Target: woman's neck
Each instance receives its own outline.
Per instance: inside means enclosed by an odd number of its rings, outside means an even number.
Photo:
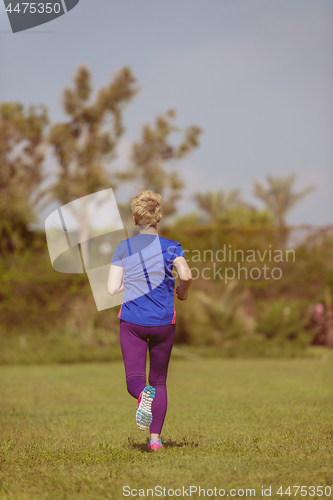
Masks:
[[[139,233],[142,234],[158,235],[157,229],[156,225],[154,226],[150,226],[148,229],[144,226],[139,226]]]

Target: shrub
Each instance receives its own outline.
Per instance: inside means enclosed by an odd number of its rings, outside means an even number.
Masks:
[[[221,297],[217,300],[212,298],[202,292],[198,294],[199,299],[210,322],[216,333],[215,336],[215,344],[222,344],[226,341],[234,341],[240,339],[246,329],[242,319],[239,317],[238,312],[240,306],[244,300],[244,294],[236,295],[234,291],[235,286],[235,282],[229,284]]]
[[[298,340],[299,342],[308,344],[310,340],[309,336],[305,334],[305,327],[307,320],[306,314],[307,304],[303,301],[286,302],[282,300],[277,300],[270,304],[267,309],[263,311],[258,320],[256,329],[258,333],[262,334],[268,339],[279,339],[283,341],[293,341]]]

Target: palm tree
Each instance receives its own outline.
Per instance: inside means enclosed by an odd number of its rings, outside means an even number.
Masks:
[[[240,191],[235,189],[228,192],[221,191],[210,191],[206,193],[197,193],[194,195],[194,199],[201,210],[206,213],[213,224],[212,235],[212,249],[214,253],[218,250],[218,231],[217,224],[228,219],[228,212],[237,207],[245,205],[240,198]]]
[[[194,195],[194,199],[197,203],[199,208],[206,213],[212,222],[215,223],[221,222],[222,220],[226,218],[228,211],[235,208],[244,205],[240,197],[240,190],[234,189],[228,192],[221,191],[210,191],[207,193],[197,193]]]
[[[272,213],[279,229],[283,229],[285,226],[285,219],[286,215],[294,206],[298,202],[309,193],[314,190],[314,186],[309,186],[297,193],[292,190],[293,184],[295,180],[295,175],[292,174],[285,177],[275,177],[267,176],[268,187],[267,188],[258,182],[254,182],[254,195],[265,203],[270,212]]]
[[[199,292],[198,297],[212,325],[215,329],[217,334],[217,343],[220,344],[224,341],[229,340],[238,340],[244,332],[245,326],[242,319],[237,314],[239,308],[244,302],[245,296],[244,292],[239,295],[234,292],[238,282],[234,281],[229,283],[223,295],[220,295],[218,299],[215,299],[202,292]]]

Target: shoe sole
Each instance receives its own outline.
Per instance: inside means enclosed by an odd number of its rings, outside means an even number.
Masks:
[[[139,429],[144,431],[149,427],[152,421],[152,415],[151,408],[155,395],[155,389],[151,386],[146,386],[143,391],[141,400],[136,413],[136,422]]]
[[[163,446],[161,442],[159,443],[150,444],[150,443],[149,441],[147,447],[149,451],[158,451],[158,450],[163,448]],[[153,447],[154,444],[157,444],[157,447]]]

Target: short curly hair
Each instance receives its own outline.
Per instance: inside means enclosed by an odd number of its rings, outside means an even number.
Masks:
[[[159,193],[154,193],[150,190],[148,190],[140,193],[131,200],[131,207],[132,213],[136,220],[138,225],[147,227],[147,228],[158,223],[161,218],[162,213],[161,206],[162,197]]]

